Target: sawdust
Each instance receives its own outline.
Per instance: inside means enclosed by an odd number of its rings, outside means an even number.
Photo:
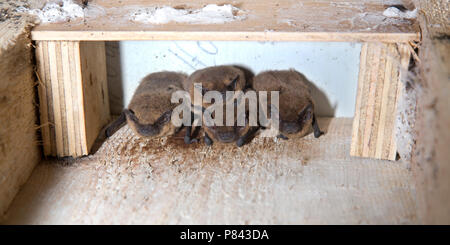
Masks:
[[[12,205],[6,220],[7,224],[247,224],[410,224],[416,222],[414,191],[410,173],[404,165],[387,161],[353,158],[348,155],[351,135],[351,119],[320,119],[319,124],[327,133],[318,140],[312,136],[275,141],[269,138],[257,137],[249,144],[239,148],[232,144],[214,144],[211,148],[201,143],[184,146],[181,138],[143,139],[134,135],[131,129],[125,126],[103,144],[94,155],[76,160],[66,160],[64,165],[57,165],[63,161],[49,161],[38,166],[32,177]]]

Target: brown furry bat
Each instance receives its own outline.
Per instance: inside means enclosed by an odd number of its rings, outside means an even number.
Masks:
[[[190,93],[191,99],[195,98],[194,97],[194,83],[201,83],[203,89],[202,93],[206,93],[208,91],[217,91],[221,92],[230,91],[241,91],[245,88],[246,84],[246,80],[244,72],[240,69],[236,67],[232,66],[215,66],[213,67],[209,67],[202,69],[196,71],[190,75],[183,85],[184,89]]]
[[[280,134],[277,136],[286,140],[288,138],[283,134],[296,134],[303,136],[309,133],[312,126],[316,138],[323,134],[320,130],[314,113],[314,106],[311,95],[310,89],[306,83],[306,78],[300,73],[294,70],[283,70],[279,71],[266,71],[259,74],[254,78],[253,87],[256,91],[268,91],[268,106],[270,103],[270,91],[279,91],[279,128]],[[267,108],[266,112],[261,112],[270,115],[270,109]]]
[[[244,72],[239,68],[232,66],[216,66],[214,67],[210,67],[195,71],[186,81],[184,85],[185,90],[189,91],[192,101],[194,97],[194,83],[201,83],[202,87],[202,95],[209,91],[218,91],[223,93],[224,102],[225,102],[225,91],[242,91],[246,86],[246,78]],[[202,126],[205,135],[204,138],[206,145],[211,145],[215,141],[226,143],[235,142],[250,129],[248,126],[243,127],[235,126],[214,126],[208,127],[206,125]],[[189,143],[191,139],[191,130],[189,126],[185,138],[185,142]],[[202,102],[202,103],[203,110],[212,104]],[[226,117],[225,113],[226,111],[224,103],[224,121]],[[242,140],[241,140],[238,145],[243,145]]]
[[[142,80],[135,92],[128,106],[128,109],[124,109],[120,117],[107,128],[106,133],[107,137],[111,136],[115,131],[123,125],[126,121],[136,134],[146,137],[159,137],[172,135],[179,129],[171,123],[171,117],[172,111],[178,104],[171,103],[171,99],[172,93],[179,90],[183,90],[182,85],[187,76],[181,73],[169,72],[158,72],[147,75]]]
[[[413,10],[415,9],[415,5],[413,0],[404,0],[400,1],[402,2],[404,7],[409,10]]]
[[[234,106],[234,112],[233,114],[234,118],[234,126],[226,126],[226,119],[227,113],[225,101],[225,96],[223,99],[224,102],[222,110],[223,110],[223,126],[206,126],[205,120],[202,127],[205,134],[204,140],[207,145],[211,145],[215,141],[226,143],[236,142],[236,145],[240,147],[247,143],[250,138],[255,134],[259,127],[250,127],[248,119],[249,117],[248,112],[249,114],[248,106],[246,106],[245,111],[245,122],[244,126],[238,126],[237,119],[237,104],[235,99],[227,102],[229,106]]]

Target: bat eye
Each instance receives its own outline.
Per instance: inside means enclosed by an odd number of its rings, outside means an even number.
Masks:
[[[159,119],[160,122],[162,123],[166,123],[170,121],[171,117],[171,111],[168,111],[164,113]]]
[[[202,92],[201,90],[203,97],[208,91],[209,93],[209,89],[203,88],[202,87]]]
[[[238,78],[239,80],[239,75],[237,75],[236,78],[235,77],[227,87],[227,90],[232,91],[236,90],[237,84]]]

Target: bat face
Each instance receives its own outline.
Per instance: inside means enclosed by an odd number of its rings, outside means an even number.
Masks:
[[[190,91],[191,99],[193,99],[195,86],[193,85],[199,82],[202,86],[202,91],[200,91],[203,96],[210,91],[217,91],[222,93],[224,103],[226,99],[225,95],[226,91],[241,91],[245,89],[246,83],[244,71],[232,66],[216,66],[214,67],[210,67],[196,71],[189,77],[188,85],[183,86]],[[235,122],[233,126],[215,126],[217,125],[207,126],[204,122],[203,130],[213,141],[217,141],[225,143],[229,143],[237,141],[241,135],[245,133],[249,126],[237,126],[237,121],[235,116]],[[226,120],[226,102],[223,105],[223,119]],[[213,104],[202,101],[202,107],[207,108]],[[226,125],[225,120],[222,125]]]
[[[171,122],[171,118],[172,110],[169,110],[161,115],[156,122],[153,123],[152,126],[155,130],[155,135],[154,133],[153,137],[160,137],[169,136],[175,134],[177,127],[174,126]]]
[[[234,125],[232,126],[218,126],[214,125],[210,126],[204,126],[204,131],[214,140],[216,140],[223,143],[231,143],[236,141],[242,136],[246,134],[250,128],[247,118],[245,120],[245,125],[243,126],[238,126],[237,120],[234,121]],[[224,121],[223,125],[226,125]]]
[[[301,136],[305,135],[309,130],[312,123],[313,117],[313,108],[312,104],[307,104],[304,109],[300,111],[296,120],[286,120],[280,119],[279,129],[281,133],[288,134],[296,134],[300,133]]]
[[[210,127],[205,127],[205,130],[211,138],[220,142],[225,143],[231,143],[237,141],[242,134],[243,134],[245,127],[241,127],[237,126],[236,127],[228,126],[212,126]]]
[[[173,135],[178,129],[171,122],[172,109],[178,105],[171,103],[171,99],[172,93],[178,90],[182,90],[182,83],[186,78],[186,76],[182,74],[173,72],[156,72],[158,73],[153,73],[144,78],[136,90],[134,95],[128,107],[124,112],[125,113],[127,122],[132,129],[139,135],[143,137],[160,137]]]
[[[281,71],[268,71],[258,74],[254,79],[254,89],[257,91],[279,91],[279,104],[278,108],[279,118],[279,132],[286,134],[295,134],[301,136],[307,135],[310,131],[314,116],[314,104],[313,104],[309,88],[306,83],[306,78],[301,74],[293,70],[285,70]],[[270,116],[270,112],[267,108],[266,111],[262,111],[260,112]]]
[[[191,99],[193,101],[194,95],[195,83],[200,83],[202,86],[202,91],[200,91],[203,95],[209,91],[217,91],[221,92],[230,91],[242,91],[246,85],[245,73],[241,70],[232,66],[216,66],[212,67],[209,67],[196,71],[189,77],[183,87],[190,93]],[[210,105],[207,103],[203,103],[203,108]]]
[[[244,112],[245,112],[245,120],[243,126],[238,124],[238,118],[237,113],[238,113],[236,100],[232,101],[228,101],[227,103],[223,103],[222,112],[223,112],[222,123],[223,126],[211,125],[213,126],[208,126],[204,119],[204,131],[214,140],[224,143],[230,143],[236,141],[249,130],[248,115],[248,111],[247,107]],[[227,117],[227,106],[233,108],[233,122],[232,126],[227,125],[226,119]],[[211,116],[215,120],[215,111]],[[225,101],[225,95],[224,98]]]

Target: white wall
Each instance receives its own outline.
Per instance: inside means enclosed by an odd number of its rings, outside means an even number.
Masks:
[[[116,44],[119,54],[116,58],[121,67],[110,67],[109,71],[121,77],[121,79],[110,79],[109,87],[121,87],[121,89],[110,88],[113,94],[111,97],[124,101],[112,101],[113,114],[121,111],[121,105],[127,105],[133,94],[134,90],[142,78],[149,73],[164,70],[185,72],[189,74],[198,69],[208,66],[227,64],[234,64],[246,67],[256,74],[261,71],[272,69],[284,69],[293,68],[303,73],[317,88],[312,94],[315,98],[318,116],[352,117],[354,113],[355,99],[359,66],[360,44],[354,43],[298,42],[249,42],[167,41],[126,41]]]

